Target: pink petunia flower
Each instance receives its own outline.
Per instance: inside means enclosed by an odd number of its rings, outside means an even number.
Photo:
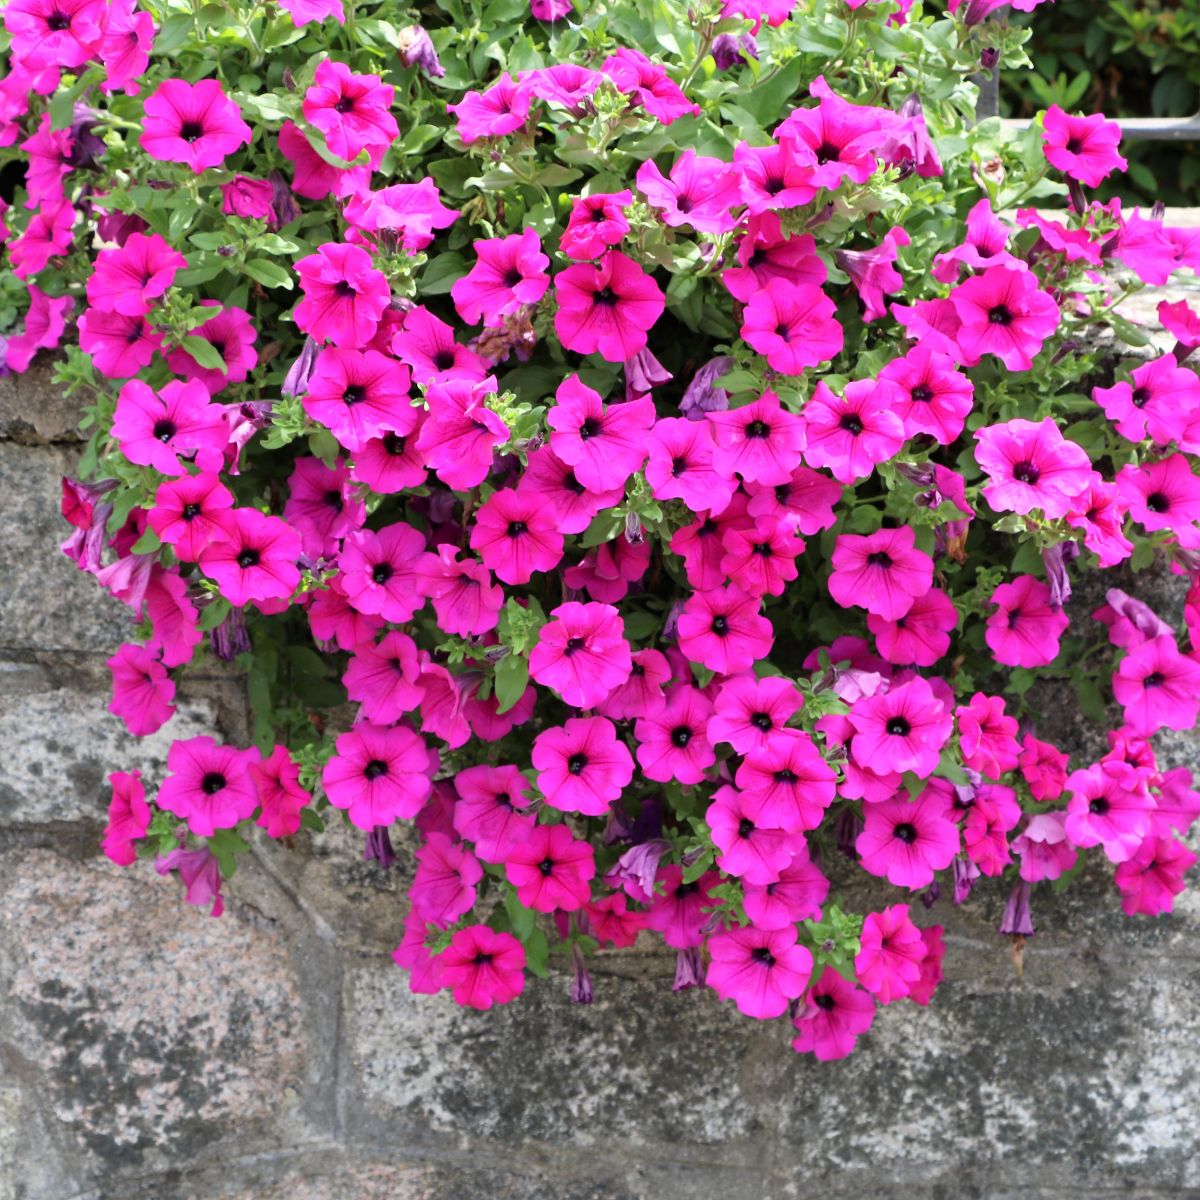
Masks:
[[[175,683],[170,679],[164,666],[152,652],[142,645],[125,644],[106,662],[112,676],[113,698],[108,710],[120,717],[131,734],[140,737],[154,733],[174,715]]]
[[[391,630],[377,643],[370,641],[362,643],[355,648],[342,679],[349,699],[360,702],[362,717],[375,724],[386,725],[392,724],[421,704],[424,692],[419,683],[421,668],[416,645],[408,635],[398,630]]]
[[[775,881],[765,884],[743,884],[744,908],[753,925],[764,930],[786,929],[802,920],[821,920],[821,907],[829,892],[829,881],[810,859],[805,844],[793,835],[792,842],[796,850],[790,863],[784,867]]]
[[[378,531],[359,530],[347,537],[339,561],[343,586],[350,605],[362,613],[382,616],[386,621],[405,622],[424,606],[425,598],[421,591],[418,564],[425,550],[425,538],[413,525],[398,521]]]
[[[1029,883],[1056,879],[1074,867],[1078,858],[1078,852],[1069,842],[1065,828],[1066,813],[1052,812],[1031,816],[1020,834],[1011,840],[1011,853],[1017,855],[1020,861],[1019,878]]]
[[[144,102],[144,113],[139,143],[150,156],[160,161],[181,163],[189,166],[198,174],[208,168],[221,165],[227,157],[252,140],[252,129],[242,118],[237,104],[226,96],[219,80],[203,79],[194,84],[173,77],[163,81]]]
[[[109,860],[120,866],[131,866],[137,859],[136,845],[146,834],[152,816],[150,806],[146,803],[140,770],[129,772],[115,772],[108,775],[112,790],[107,812],[107,823],[103,834],[102,851]]]
[[[167,765],[170,773],[160,786],[156,801],[157,805],[186,821],[191,832],[197,836],[210,837],[219,829],[232,828],[252,814],[259,803],[250,768],[259,761],[259,751],[254,748],[239,750],[234,746],[218,745],[212,737],[200,736],[175,741],[168,753]]]
[[[794,684],[785,678],[770,676],[759,679],[749,673],[735,676],[725,682],[715,700],[713,714],[707,728],[708,739],[714,744],[728,743],[738,755],[766,747],[772,735],[786,728],[789,720],[802,707],[802,697]]]
[[[854,962],[856,976],[864,988],[875,996],[878,1003],[885,1005],[908,995],[921,977],[921,962],[926,954],[926,947],[920,931],[910,920],[908,904],[897,904],[866,916],[861,937],[861,949]]]
[[[965,365],[974,366],[988,353],[996,355],[1010,371],[1029,370],[1047,338],[1057,329],[1061,316],[1058,304],[1052,296],[1039,288],[1036,276],[1029,270],[1004,264],[988,268],[957,286],[948,298],[960,322],[956,340]]]
[[[33,70],[56,66],[78,68],[96,53],[102,36],[107,6],[99,0],[12,0],[4,10],[4,25],[11,37],[13,61]]]
[[[440,630],[466,637],[482,635],[495,628],[505,599],[503,591],[494,581],[488,569],[470,556],[459,561],[459,553],[453,545],[442,543],[435,553],[426,554],[418,561],[419,587],[422,594],[431,598]]]
[[[735,583],[723,589],[695,592],[686,602],[677,627],[680,648],[688,658],[722,675],[735,674],[749,669],[769,655],[774,638],[771,621],[760,613],[761,599],[746,592]]]
[[[391,299],[391,288],[384,273],[373,266],[370,255],[360,246],[342,243],[325,243],[314,253],[299,260],[295,265],[304,295],[294,312],[294,319],[298,328],[318,341],[328,340],[343,348],[363,347],[372,339],[382,316]]]
[[[1180,439],[1193,412],[1200,407],[1200,381],[1195,372],[1178,366],[1175,358],[1169,354],[1137,366],[1132,372],[1130,381],[1121,381],[1108,388],[1093,388],[1092,395],[1121,435],[1131,441],[1140,442],[1148,436],[1157,444],[1164,445]]]
[[[419,813],[432,791],[430,778],[431,754],[424,740],[410,729],[403,726],[383,727],[368,723],[360,723],[337,738],[334,755],[323,769],[322,784],[331,805],[346,812],[355,827],[369,832],[377,826],[389,826],[397,819],[411,819]]]
[[[899,247],[910,245],[910,238],[902,227],[896,226],[889,231],[878,246],[863,251],[839,250],[836,255],[837,264],[847,273],[858,292],[863,308],[863,320],[867,324],[888,314],[887,296],[901,292],[905,282],[895,267]]]
[[[551,429],[550,448],[559,459],[572,467],[579,483],[598,491],[621,486],[629,475],[640,468],[646,457],[648,436],[654,423],[654,406],[649,397],[605,407],[599,394],[581,382],[576,374],[560,383],[546,419]]]
[[[261,808],[261,812],[256,824],[266,829],[268,836],[275,838],[290,837],[297,833],[301,825],[301,811],[312,802],[312,795],[299,784],[300,768],[284,745],[278,743],[267,758],[252,765],[251,772]]]
[[[117,312],[130,317],[146,315],[155,300],[162,296],[171,285],[178,271],[187,268],[186,258],[156,234],[148,235],[136,232],[131,234],[120,247],[100,250],[86,285],[88,304],[102,311]]]
[[[1003,774],[1016,768],[1021,755],[1021,747],[1016,738],[1018,723],[1016,719],[1006,714],[1004,698],[975,692],[968,706],[960,706],[955,709],[964,766],[994,780],[998,780]]]
[[[749,751],[736,771],[735,782],[738,788],[762,799],[761,820],[792,834],[818,827],[835,795],[835,771],[825,762],[809,735],[793,730],[783,730],[770,737],[765,747]]]
[[[737,266],[727,268],[722,274],[722,281],[735,299],[745,303],[772,280],[777,278],[793,284],[819,287],[826,282],[828,271],[823,261],[816,253],[815,239],[809,234],[789,237],[784,235],[778,214],[765,211],[746,219],[746,233],[739,239],[736,256]]]
[[[806,369],[833,358],[841,351],[844,340],[843,329],[835,317],[836,306],[820,287],[810,284],[795,284],[781,278],[773,278],[751,296],[745,307],[740,335],[751,347],[764,356],[772,369],[784,375],[799,375]]]
[[[340,541],[364,525],[366,517],[365,505],[352,485],[349,469],[343,460],[337,459],[331,467],[315,457],[305,456],[296,459],[288,484],[289,493],[282,516],[300,533],[304,552],[314,558],[335,558]]]
[[[180,476],[186,472],[180,455],[194,461],[204,471],[215,471],[223,467],[227,433],[220,407],[210,403],[209,394],[201,383],[172,380],[157,393],[140,380],[130,380],[121,388],[113,419],[111,434],[120,444],[122,453],[131,462],[149,466],[165,475]]]
[[[761,795],[743,793],[726,784],[717,790],[704,818],[710,827],[713,843],[719,852],[716,861],[718,867],[727,874],[740,878],[748,884],[766,885],[776,881],[793,856],[792,835],[761,820],[763,801]]]
[[[220,369],[201,366],[185,347],[173,349],[167,355],[168,366],[176,373],[202,382],[210,394],[215,395],[229,384],[244,381],[259,360],[254,345],[257,335],[248,312],[240,308],[222,306],[218,301],[202,300],[199,307],[215,309],[215,315],[192,331],[192,335],[208,343],[217,353],[224,366]]]
[[[515,766],[493,766],[482,764],[460,771],[455,777],[454,784],[457,795],[453,815],[454,830],[462,837],[474,841],[476,853],[487,862],[504,862],[512,851],[527,840],[535,825],[535,816],[525,811],[533,801],[531,785]]]
[[[1129,163],[1116,151],[1122,136],[1118,122],[1108,120],[1100,113],[1083,116],[1070,116],[1059,105],[1052,105],[1043,116],[1043,148],[1047,162],[1068,176],[1090,187],[1096,187],[1114,170],[1126,171]]]
[[[532,830],[527,839],[512,850],[505,862],[505,876],[515,888],[522,904],[536,912],[575,911],[591,898],[590,882],[595,874],[594,850],[588,842],[576,839],[566,825],[539,825]]]
[[[803,1005],[792,1022],[798,1032],[792,1043],[793,1049],[801,1053],[811,1053],[820,1061],[832,1061],[844,1058],[853,1052],[859,1036],[871,1028],[875,1013],[875,1004],[869,993],[847,980],[831,967],[825,967],[817,981],[805,995]]]
[[[217,858],[208,848],[189,850],[179,847],[162,856],[155,857],[155,870],[161,877],[177,870],[185,887],[185,902],[202,907],[211,905],[209,915],[214,918],[220,917],[225,909],[221,893],[222,879]]]
[[[453,284],[451,296],[459,316],[469,324],[483,323],[490,327],[501,327],[505,316],[515,312],[522,306],[538,304],[549,286],[549,258],[541,251],[541,241],[535,230],[527,227],[522,233],[474,242],[477,260],[468,274]]]
[[[719,512],[732,494],[734,485],[732,480],[716,470],[714,463],[714,447],[708,424],[680,417],[660,419],[654,423],[648,437],[649,459],[646,465],[646,478],[656,499],[681,499],[694,511],[706,509]]]
[[[769,486],[779,486],[790,482],[805,444],[805,425],[801,418],[783,409],[776,394],[769,391],[750,404],[730,411],[706,413],[707,419],[714,430],[715,445],[713,460],[716,470],[731,480],[736,472],[743,480]]]
[[[1200,519],[1200,482],[1192,472],[1189,458],[1181,453],[1157,461],[1122,467],[1116,478],[1117,488],[1132,517],[1149,532],[1165,529],[1180,531]]]
[[[633,777],[633,761],[624,742],[619,739],[612,722],[601,717],[567,719],[563,726],[545,730],[534,739],[531,762],[538,773],[537,783],[548,805],[561,811],[580,813],[587,816],[603,816],[618,799]]]
[[[915,548],[915,533],[909,525],[893,529],[881,529],[870,535],[839,534],[831,560],[833,569],[828,582],[829,593],[841,607],[862,607],[869,613],[890,620],[897,620],[909,612],[918,598],[927,595],[933,580],[933,563],[927,554]]]
[[[1027,667],[1046,666],[1058,656],[1059,639],[1070,623],[1067,613],[1051,605],[1050,589],[1047,584],[1029,575],[1021,575],[1011,582],[997,586],[989,601],[998,607],[988,618],[984,639],[998,662],[1008,666]]]
[[[671,167],[669,178],[664,177],[652,159],[647,160],[637,169],[637,186],[651,207],[659,211],[664,222],[671,227],[687,226],[701,233],[720,234],[730,232],[736,223],[730,209],[742,205],[739,173],[727,163],[715,158],[696,155],[694,150],[686,149]]]
[[[443,984],[452,991],[455,1000],[460,1006],[489,1011],[494,1005],[509,1003],[521,994],[524,985],[525,949],[511,934],[494,931],[484,925],[473,925],[455,932],[448,947],[438,956]]]
[[[932,883],[935,872],[949,867],[960,847],[959,832],[944,803],[932,789],[926,789],[915,801],[901,797],[878,803],[864,805],[864,828],[854,843],[862,868],[870,874],[887,879],[895,886],[918,890]]]
[[[1146,839],[1132,857],[1118,865],[1114,874],[1114,880],[1121,894],[1122,907],[1127,915],[1143,914],[1154,916],[1172,911],[1174,900],[1185,888],[1184,875],[1197,863],[1197,855],[1175,838],[1152,837]]]
[[[681,685],[668,694],[667,702],[661,711],[640,718],[635,722],[636,756],[644,776],[659,783],[673,780],[685,785],[699,783],[717,759],[705,732],[713,707],[703,692],[691,686]]]
[[[1146,771],[1124,762],[1108,760],[1074,772],[1068,777],[1067,788],[1070,794],[1065,825],[1066,835],[1075,846],[1086,848],[1100,844],[1109,860],[1118,864],[1132,857],[1151,830],[1154,801],[1148,790]]]
[[[937,768],[942,748],[950,738],[954,720],[927,680],[918,676],[905,683],[857,700],[850,709],[849,719],[856,733],[850,747],[852,758],[861,766],[877,771],[913,772],[925,779]]]
[[[560,272],[554,279],[556,300],[555,329],[564,348],[582,354],[599,353],[608,362],[624,362],[645,348],[649,331],[664,311],[665,299],[657,283],[634,261],[619,251],[613,250],[605,253],[598,265],[578,263]]]
[[[869,380],[847,382],[842,396],[836,395],[823,381],[819,381],[804,409],[805,445],[804,458],[811,468],[827,467],[839,482],[848,484],[869,476],[877,465],[895,456],[901,449],[905,435],[903,424],[895,412],[896,394],[890,382]]]
[[[228,527],[223,538],[209,543],[201,552],[198,560],[201,571],[217,583],[221,594],[236,608],[253,601],[289,600],[300,582],[300,572],[297,563],[302,553],[301,541],[297,532],[283,520],[251,508],[241,507],[230,510]]]
[[[368,164],[346,170],[327,163],[311,145],[305,133],[291,121],[285,121],[279,132],[278,142],[281,155],[293,164],[292,190],[298,195],[310,199],[321,200],[332,194],[342,197],[368,190],[371,170]]]
[[[78,318],[79,348],[89,355],[98,374],[108,379],[129,379],[149,364],[163,345],[163,336],[142,317],[128,317],[95,309],[88,309]]]
[[[592,708],[629,677],[632,669],[631,653],[617,609],[611,605],[570,601],[552,610],[549,621],[538,631],[538,642],[529,655],[529,674],[537,683],[555,690],[567,704],[581,709]]]
[[[389,145],[399,137],[399,128],[390,110],[395,90],[376,75],[355,75],[345,64],[326,58],[317,65],[313,81],[304,94],[302,109],[305,119],[324,134],[329,151],[343,160],[354,161],[365,150],[369,151],[371,167],[377,167]]]
[[[739,1011],[748,1016],[764,1020],[780,1016],[786,1011],[789,1003],[802,995],[811,977],[813,962],[810,951],[798,944],[796,930],[767,931],[749,927],[720,930],[709,939],[708,946],[711,958],[704,982],[723,1000],[733,999]]]
[[[613,81],[619,90],[639,101],[648,114],[661,124],[668,125],[687,115],[699,115],[700,107],[690,102],[662,65],[653,62],[637,49],[621,48],[604,61],[600,70]]]
[[[499,489],[477,509],[470,537],[470,547],[478,552],[484,564],[503,582],[514,585],[528,582],[535,573],[549,571],[561,561],[563,550],[563,535],[557,530],[555,513],[539,503],[533,495],[510,489]]]
[[[476,886],[483,875],[483,869],[476,858],[462,842],[453,841],[443,833],[433,832],[428,835],[425,844],[416,851],[417,866],[410,893],[414,909],[423,920],[440,927],[449,927],[471,910],[476,900]]]
[[[953,603],[942,589],[931,588],[923,595],[915,598],[907,613],[898,618],[890,620],[873,613],[867,615],[867,627],[875,637],[878,651],[888,662],[903,666],[931,667],[948,652],[951,640],[950,635],[958,626],[958,613]]]
[[[1123,706],[1126,725],[1135,733],[1148,737],[1161,729],[1188,730],[1194,727],[1200,714],[1200,664],[1194,658],[1180,653],[1172,632],[1148,639],[1129,649],[1113,677],[1114,698]]]
[[[455,114],[458,134],[464,144],[470,144],[478,140],[498,137],[515,132],[523,126],[529,114],[533,93],[531,86],[525,81],[518,82],[505,73],[483,92],[468,91],[457,104],[447,104],[447,111]]]
[[[1025,514],[1038,508],[1049,518],[1063,517],[1072,507],[1072,500],[1089,485],[1093,469],[1087,451],[1077,444],[1064,438],[1052,417],[1039,422],[1017,419],[976,430],[976,459],[990,481],[981,491],[994,510]]]
[[[581,260],[601,258],[610,247],[619,245],[630,228],[623,210],[632,203],[632,192],[627,189],[616,193],[595,193],[575,199],[566,226],[560,238],[560,250],[571,259]]]
[[[933,435],[941,445],[950,445],[960,436],[973,403],[973,383],[957,371],[952,357],[918,345],[903,357],[894,359],[883,368],[878,378],[893,385],[892,410],[902,421],[905,439],[923,433]]]

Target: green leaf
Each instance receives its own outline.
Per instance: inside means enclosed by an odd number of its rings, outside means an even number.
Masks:
[[[159,536],[154,529],[148,526],[145,531],[130,550],[132,554],[150,554],[160,549],[162,544]]]
[[[218,596],[205,606],[201,612],[198,624],[201,630],[207,632],[217,627],[232,611],[232,607],[226,598]]]
[[[429,263],[420,279],[419,290],[422,295],[439,295],[449,293],[455,282],[467,274],[469,266],[466,260],[461,254],[452,251],[438,256]]]
[[[545,978],[548,974],[548,964],[549,946],[545,935],[541,929],[535,927],[524,942],[527,969],[534,975],[540,978]]]
[[[1078,677],[1075,682],[1075,689],[1077,701],[1080,710],[1085,716],[1094,721],[1101,722],[1105,721],[1105,704],[1100,691],[1095,682],[1087,677]]]
[[[215,347],[209,342],[203,338],[195,335],[187,335],[182,340],[182,346],[201,367],[227,373],[226,363]]]
[[[523,905],[514,889],[507,888],[504,895],[504,904],[512,933],[522,942],[527,942],[535,929],[536,913]]]
[[[1150,344],[1150,338],[1145,332],[1124,318],[1114,313],[1109,313],[1107,319],[1114,331],[1126,344],[1136,347],[1143,347]]]
[[[320,833],[324,832],[326,827],[324,822],[318,814],[309,806],[305,806],[301,811],[300,817],[301,827],[316,833]]]
[[[268,288],[283,288],[291,291],[294,285],[291,273],[278,264],[263,258],[252,258],[245,262],[244,267],[245,272],[255,281]]]
[[[217,860],[221,874],[226,880],[235,874],[237,855],[248,851],[251,846],[233,829],[221,829],[207,839],[207,847]]]
[[[511,653],[495,665],[495,694],[498,704],[498,713],[507,712],[519,702],[529,683],[528,660],[522,655]]]

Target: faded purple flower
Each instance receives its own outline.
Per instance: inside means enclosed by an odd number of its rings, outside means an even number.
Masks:
[[[1014,887],[1007,902],[999,928],[1000,934],[1032,936],[1036,933],[1032,923],[1030,900],[1032,892],[1032,884],[1021,879]]]
[[[680,412],[690,420],[703,420],[706,413],[726,411],[728,407],[729,393],[716,386],[716,380],[728,373],[733,364],[732,357],[718,356],[701,367],[692,378],[680,402]]]

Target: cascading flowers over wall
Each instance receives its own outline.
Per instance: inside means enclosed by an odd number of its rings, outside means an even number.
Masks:
[[[1009,893],[1002,932],[1028,936],[1038,887],[1063,887],[1095,847],[1130,914],[1168,912],[1195,857],[1181,840],[1200,811],[1190,771],[1158,762],[1151,735],[1194,726],[1200,706],[1199,316],[1182,301],[1159,308],[1178,345],[1163,355],[1116,308],[1134,290],[1200,267],[1200,234],[1088,193],[1124,165],[1113,123],[1052,108],[1023,133],[972,120],[976,73],[1028,64],[994,0],[925,8],[918,0],[696,3],[445,0],[415,8],[366,1],[8,0],[0,136],[17,193],[4,214],[6,369],[21,372],[43,351],[81,404],[90,438],[78,479],[63,480],[66,554],[130,611],[134,633],[112,656],[113,710],[137,736],[168,726],[192,669],[213,655],[245,669],[254,717],[253,745],[176,740],[161,780],[116,771],[103,852],[123,866],[145,856],[212,912],[249,838],[316,838],[332,820],[354,826],[381,871],[394,863],[397,825],[411,827],[417,865],[394,955],[414,988],[481,1009],[513,1001],[553,955],[572,969],[572,1000],[591,1000],[588,958],[645,937],[677,951],[676,989],[706,985],[751,1018],[791,1020],[796,1050],[837,1059],[870,1027],[877,1004],[929,1001],[942,975],[942,928],[913,919],[942,891],[960,903],[989,876]],[[1115,585],[1098,612],[1068,617],[1072,576],[1120,566],[1165,568],[1192,581],[1182,613],[1162,614]],[[1071,686],[1086,715],[1117,720],[1097,761],[1071,762],[1040,727],[1032,690],[1043,678]],[[849,912],[826,878],[853,865],[899,890],[879,912]]]

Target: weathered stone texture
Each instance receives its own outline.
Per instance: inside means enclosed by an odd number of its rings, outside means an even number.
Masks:
[[[218,671],[184,680],[176,719],[155,737],[133,740],[109,713],[106,659],[129,631],[129,614],[59,555],[58,478],[73,465],[75,405],[55,393],[41,364],[29,377],[0,381],[0,487],[9,500],[0,519],[0,737],[7,753],[0,775],[0,1200],[782,1200],[934,1197],[939,1200],[1074,1200],[1078,1197],[1200,1197],[1200,894],[1186,892],[1169,918],[1127,920],[1106,869],[1098,862],[1061,898],[1039,888],[1022,978],[997,927],[1005,896],[984,887],[960,910],[943,901],[917,919],[946,925],[946,982],[927,1011],[905,1003],[885,1008],[851,1060],[827,1065],[794,1055],[786,1022],[753,1023],[705,992],[671,994],[673,957],[646,945],[598,960],[593,1007],[571,1007],[561,965],[513,1005],[487,1015],[457,1009],[447,997],[413,997],[389,955],[400,936],[412,849],[397,830],[398,869],[388,874],[363,860],[361,835],[335,822],[317,842],[302,834],[293,848],[261,839],[228,890],[228,912],[219,922],[183,904],[177,878],[159,878],[147,862],[122,872],[97,856],[108,771],[139,766],[151,783],[161,780],[171,739],[203,732],[244,740],[247,713],[237,680]],[[1074,696],[1052,686],[1038,697],[1053,731],[1086,756],[1104,748],[1070,719]],[[1172,621],[1178,616],[1178,586],[1110,575],[1102,583],[1146,591]],[[866,907],[882,895],[861,873],[829,867],[848,906]],[[1194,736],[1161,738],[1164,760],[1196,766]],[[1151,326],[1157,301],[1179,287],[1135,297],[1121,311]],[[1072,604],[1082,620],[1104,594],[1089,587]],[[1200,209],[1171,220],[1200,224]]]

